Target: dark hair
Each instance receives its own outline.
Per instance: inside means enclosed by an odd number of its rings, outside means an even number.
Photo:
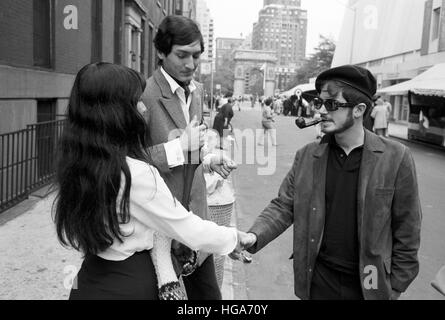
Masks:
[[[147,145],[145,140],[146,124],[142,116],[137,109],[137,105],[146,85],[144,78],[137,72],[127,67],[108,63],[95,63],[83,67],[78,73],[73,86],[69,102],[67,122],[61,138],[56,173],[56,183],[59,189],[54,217],[58,238],[63,245],[69,245],[85,254],[96,254],[105,250],[112,245],[114,239],[122,240],[119,224],[129,222],[129,201],[131,181],[130,171],[125,156],[148,162],[149,155],[144,151]],[[124,177],[123,191],[119,196],[120,201],[118,204],[118,195],[121,188],[121,177]]]
[[[268,106],[272,105],[273,101],[274,100],[270,97],[266,99],[265,102],[264,102],[266,106]]]
[[[155,46],[158,51],[166,56],[170,54],[174,45],[187,45],[200,40],[201,49],[201,53],[205,51],[203,36],[197,24],[193,20],[183,16],[172,15],[164,18],[159,27],[156,35],[154,41]]]

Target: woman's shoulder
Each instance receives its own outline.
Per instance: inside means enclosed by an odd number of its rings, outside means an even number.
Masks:
[[[153,176],[158,176],[160,175],[156,167],[155,167],[144,161],[132,158],[127,156],[126,159],[128,165],[131,173],[132,177],[135,177],[148,174]]]

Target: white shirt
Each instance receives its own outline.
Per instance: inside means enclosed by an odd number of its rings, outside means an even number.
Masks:
[[[191,104],[192,97],[192,93],[197,89],[196,85],[195,85],[192,80],[188,86],[188,87],[190,91],[190,95],[186,101],[185,93],[184,89],[161,67],[160,69],[162,74],[163,74],[169,85],[173,94],[176,94],[180,101],[182,110],[186,121],[186,123],[190,123],[190,121],[191,121],[189,112]]]
[[[116,239],[111,247],[98,255],[104,259],[114,261],[123,261],[135,253],[153,248],[153,234],[155,230],[186,245],[192,249],[220,255],[227,255],[235,249],[237,242],[237,234],[236,229],[219,226],[213,222],[204,220],[185,209],[178,200],[174,199],[170,191],[156,168],[144,162],[127,157],[127,162],[130,170],[132,181],[130,192],[129,207],[130,219],[129,223],[120,225],[121,233],[128,236],[122,238],[123,244]],[[122,181],[117,204],[118,210],[125,180],[122,174]]]
[[[161,66],[160,71],[167,81],[171,89],[172,93],[176,95],[179,99],[181,108],[182,110],[187,124],[191,122],[189,112],[191,104],[192,97],[192,93],[197,89],[196,85],[191,81],[189,85],[190,94],[188,99],[186,101],[185,95],[185,91]],[[164,144],[164,148],[166,153],[167,161],[170,168],[178,167],[184,164],[185,160],[182,148],[179,139],[175,139]]]

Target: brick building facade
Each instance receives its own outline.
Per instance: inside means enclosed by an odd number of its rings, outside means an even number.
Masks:
[[[102,61],[124,64],[137,70],[149,77],[156,67],[156,54],[153,44],[156,28],[166,15],[181,13],[179,0],[5,0],[1,0],[0,8],[0,134],[23,129],[29,124],[56,119],[65,112],[70,92],[75,75],[81,67],[91,62]]]

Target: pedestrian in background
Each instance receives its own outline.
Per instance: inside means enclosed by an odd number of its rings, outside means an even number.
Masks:
[[[273,103],[273,99],[270,97],[264,100],[264,105],[262,113],[262,121],[263,133],[259,140],[259,145],[264,145],[268,143],[270,137],[273,146],[277,146],[276,137],[276,130],[273,123],[275,122],[273,112],[271,108]]]
[[[76,76],[68,106],[67,123],[62,135],[56,173],[56,182],[58,186],[54,218],[58,237],[63,245],[70,246],[84,254],[84,260],[70,295],[72,300],[107,299],[156,300],[160,298],[160,292],[164,293],[163,297],[177,298],[180,293],[179,283],[165,283],[165,287],[158,288],[157,274],[173,273],[171,277],[177,280],[172,264],[169,246],[165,251],[168,261],[155,260],[158,255],[150,255],[155,248],[155,232],[177,240],[196,250],[224,254],[232,252],[237,247],[237,230],[218,226],[212,222],[203,220],[183,207],[173,196],[157,169],[150,164],[151,160],[146,139],[148,128],[141,113],[147,108],[140,100],[145,88],[146,82],[138,72],[124,66],[105,63],[95,63],[83,67]]]
[[[392,106],[390,102],[388,100],[384,99],[384,105],[386,106],[388,113],[389,117],[388,115],[388,123],[386,133],[386,137],[389,137],[389,133],[388,131],[389,127],[389,123],[392,116]]]
[[[220,143],[219,145],[221,149],[224,149],[224,140],[228,135],[231,125],[231,121],[234,116],[233,108],[234,102],[234,98],[228,98],[228,102],[219,109],[217,114],[214,119],[213,125],[213,129],[219,134],[220,139]]]
[[[233,98],[234,100],[234,107],[238,109],[239,113],[241,110],[241,96],[237,98]]]
[[[279,115],[281,115],[283,112],[283,101],[281,97],[277,97],[275,102],[275,106],[274,109],[276,110],[276,114]]]
[[[320,96],[314,103],[320,110],[323,119],[322,130],[326,134],[322,141],[309,144],[297,152],[293,166],[281,185],[278,197],[271,202],[254,223],[248,234],[251,253],[256,253],[293,225],[294,291],[300,299],[333,300],[346,300],[398,299],[407,289],[419,272],[418,250],[420,246],[421,211],[415,165],[410,150],[400,143],[379,137],[363,127],[363,117],[370,106],[377,87],[375,78],[368,70],[360,67],[347,65],[328,70],[319,75],[316,81],[316,88]]]
[[[385,137],[387,136],[388,125],[389,113],[387,107],[384,103],[382,99],[378,99],[376,102],[376,105],[373,110],[371,114],[371,116],[374,120],[374,131],[377,135]]]

